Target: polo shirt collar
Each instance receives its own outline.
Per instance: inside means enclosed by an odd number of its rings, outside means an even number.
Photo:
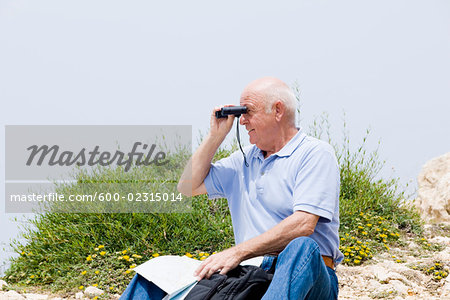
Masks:
[[[299,145],[301,142],[306,136],[305,132],[304,134],[301,128],[298,128],[298,131],[296,135],[281,149],[277,152],[273,154],[279,157],[287,157],[291,155]],[[264,157],[261,150],[255,146],[255,148],[259,150],[256,156],[253,156],[263,161],[264,161]]]
[[[274,154],[275,155],[279,157],[287,157],[291,155],[297,148],[303,139],[305,138],[306,134],[305,135],[300,127],[297,133],[284,147]]]

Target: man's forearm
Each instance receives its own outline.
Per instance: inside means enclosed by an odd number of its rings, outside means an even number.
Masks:
[[[209,171],[213,157],[219,147],[224,140],[225,136],[219,137],[208,134],[208,135],[192,156],[185,168],[178,184],[178,190],[182,193],[189,196],[194,195],[197,188],[201,186],[203,182]]]
[[[207,279],[215,272],[220,270],[220,274],[225,274],[230,270],[234,268],[245,259],[272,253],[280,253],[292,239],[302,236],[308,236],[312,234],[319,218],[318,216],[302,211],[296,211],[293,215],[289,216],[271,229],[258,236],[233,247],[212,255],[205,260],[197,269],[194,274],[199,279],[206,277]]]

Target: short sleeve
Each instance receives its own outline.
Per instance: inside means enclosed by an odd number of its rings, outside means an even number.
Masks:
[[[211,165],[209,172],[204,181],[208,196],[210,199],[219,198],[227,198],[227,191],[231,190],[233,186],[233,182],[236,178],[237,169],[236,167],[239,163],[239,157],[236,152],[228,157],[222,159]]]
[[[300,210],[314,214],[320,217],[319,222],[330,222],[339,204],[339,192],[340,184],[338,164],[332,147],[327,144],[321,142],[306,155],[299,168],[296,178],[293,195],[294,199],[293,207],[294,211]]]

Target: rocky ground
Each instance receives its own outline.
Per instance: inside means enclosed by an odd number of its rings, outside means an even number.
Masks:
[[[374,257],[370,262],[363,265],[350,267],[341,265],[336,268],[340,284],[339,299],[356,299],[360,300],[369,299],[450,299],[450,276],[438,280],[432,271],[427,274],[426,270],[439,264],[437,268],[446,273],[450,273],[450,224],[442,224],[440,225],[426,225],[424,237],[431,246],[430,249],[425,249],[415,237],[407,238],[402,247],[398,248],[391,248],[389,252]],[[77,294],[61,295],[46,293],[38,290],[28,289],[28,293],[11,290],[7,291],[0,291],[0,300],[12,299],[23,300],[27,299],[36,300],[89,299],[97,298],[104,292],[94,287],[89,287],[83,292],[78,292]],[[118,299],[120,295],[111,295],[110,299]]]
[[[429,300],[436,299],[450,299],[450,276],[438,280],[433,271],[429,274],[425,271],[439,263],[438,268],[449,274],[450,262],[450,225],[426,225],[425,238],[433,245],[439,245],[439,251],[425,249],[412,239],[407,240],[404,247],[392,249],[387,253],[377,256],[368,264],[354,267],[338,266],[337,272],[340,284],[339,299],[425,299]]]

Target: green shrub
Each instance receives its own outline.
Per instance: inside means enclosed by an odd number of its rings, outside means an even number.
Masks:
[[[357,265],[371,258],[376,252],[389,250],[389,246],[397,244],[400,236],[400,231],[418,234],[422,232],[421,220],[411,203],[406,199],[405,192],[400,189],[397,179],[382,179],[377,177],[385,163],[379,159],[378,150],[367,152],[367,141],[371,130],[367,130],[357,150],[352,150],[348,131],[346,129],[346,122],[344,121],[342,143],[336,143],[331,139],[330,126],[327,115],[324,114],[315,120],[310,128],[310,134],[316,137],[327,141],[334,146],[340,169],[341,186],[340,191],[340,250],[345,254],[344,264]]]

